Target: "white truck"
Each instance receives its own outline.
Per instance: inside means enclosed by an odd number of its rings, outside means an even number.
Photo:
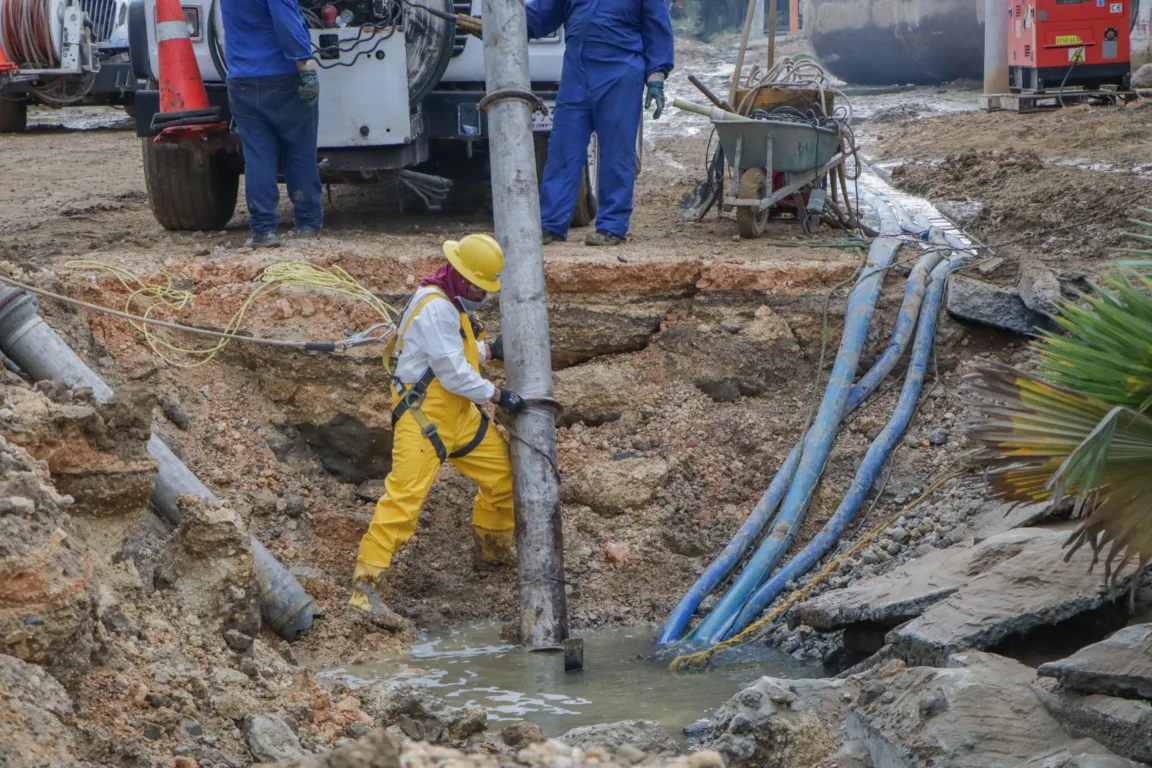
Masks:
[[[488,181],[487,121],[478,104],[485,95],[483,44],[408,0],[300,0],[320,68],[318,161],[324,182],[367,183],[390,179],[403,185],[435,210],[453,188]],[[144,167],[151,207],[160,225],[171,230],[221,230],[235,211],[239,178],[243,171],[242,146],[235,132],[209,140],[157,143],[153,118],[159,111],[155,6],[153,0],[130,0],[128,17],[131,59],[136,75],[149,83],[135,94],[136,133],[143,138]],[[222,120],[229,120],[223,33],[218,0],[182,0],[184,15],[211,106],[220,108]],[[529,43],[532,90],[550,109],[556,99],[564,52],[563,34]],[[596,154],[593,140],[573,224],[586,227],[596,215]],[[438,11],[479,16],[480,0],[426,0]],[[549,116],[534,115],[538,173],[542,172],[551,120]]]
[[[138,84],[129,61],[127,16],[128,0],[0,0],[0,49],[9,63],[16,65],[18,69],[0,72],[0,133],[22,132],[26,129],[28,107],[32,104],[61,107],[83,104],[105,104],[131,106],[132,95]]]

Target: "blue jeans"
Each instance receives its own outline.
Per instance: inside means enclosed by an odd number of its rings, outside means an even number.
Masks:
[[[250,220],[250,230],[254,233],[276,232],[279,222],[278,207],[279,203],[278,170],[282,167],[292,207],[295,226],[320,229],[323,223],[322,190],[317,161],[318,105],[307,105],[298,95],[299,77],[291,75],[228,79],[228,88],[231,111],[243,145],[246,199]]]

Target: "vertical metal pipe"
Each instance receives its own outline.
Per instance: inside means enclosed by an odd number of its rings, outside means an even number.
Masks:
[[[36,302],[29,293],[7,286],[0,286],[0,349],[34,380],[57,379],[74,388],[89,387],[98,401],[107,402],[114,392],[38,314]],[[253,537],[251,541],[264,619],[280,634],[289,639],[311,626],[313,617],[321,612],[296,579]],[[151,501],[156,510],[175,525],[179,522],[180,514],[177,499],[186,494],[214,500],[218,499],[171,451],[154,433],[148,443],[149,453],[159,464]]]
[[[553,386],[538,192],[531,124],[531,105],[510,93],[530,91],[526,18],[523,0],[483,0],[484,48],[487,91],[491,106],[487,107],[491,164],[491,183],[496,236],[505,253],[500,306],[508,387],[527,398],[551,397]],[[514,481],[521,641],[531,649],[560,648],[569,634],[564,586],[563,547],[555,438],[555,414],[549,409],[533,406],[516,418],[512,431],[511,452]]]
[[[775,61],[776,26],[777,22],[777,0],[769,0],[767,24],[768,45],[767,60],[767,70],[771,70],[774,65]]]
[[[1004,94],[1009,92],[1008,37],[1007,4],[1005,0],[985,0],[984,15],[984,94]]]

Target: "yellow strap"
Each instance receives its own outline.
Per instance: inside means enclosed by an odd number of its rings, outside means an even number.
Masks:
[[[434,289],[434,292],[426,296],[420,301],[409,315],[398,335],[397,348],[398,352],[402,352],[404,340],[407,331],[412,322],[424,307],[433,300],[440,299],[448,300],[448,296],[438,289]]]

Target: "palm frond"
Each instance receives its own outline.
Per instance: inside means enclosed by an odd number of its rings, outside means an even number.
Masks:
[[[984,417],[969,433],[979,447],[978,457],[989,463],[987,479],[995,494],[1010,501],[1024,503],[1060,500],[1067,495],[1076,499],[1076,515],[1088,515],[1068,540],[1069,556],[1086,543],[1094,550],[1094,563],[1104,556],[1106,578],[1112,580],[1134,559],[1142,566],[1152,558],[1152,419],[1127,405],[1115,405],[1050,384],[1042,378],[998,364],[983,364],[968,379],[970,391],[982,400],[975,404]]]

